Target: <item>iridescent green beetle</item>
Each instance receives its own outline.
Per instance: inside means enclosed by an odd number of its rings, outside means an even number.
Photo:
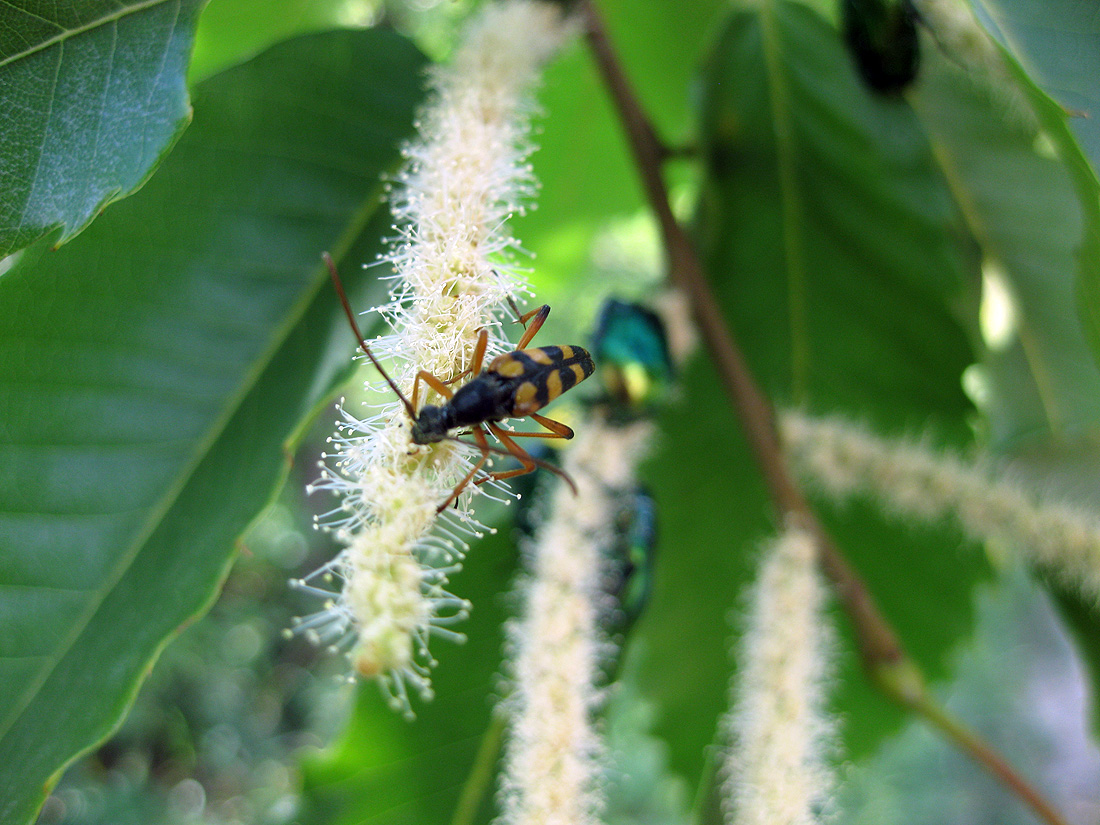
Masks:
[[[647,414],[664,399],[670,389],[674,371],[669,353],[664,327],[659,317],[646,307],[611,298],[602,307],[593,338],[593,354],[601,365],[600,377],[607,397],[606,402],[614,419],[630,419]]]
[[[652,592],[657,539],[657,519],[656,502],[645,486],[638,485],[619,493],[613,538],[605,553],[613,574],[605,590],[615,598],[618,610],[609,629],[609,635],[625,635],[643,613]]]

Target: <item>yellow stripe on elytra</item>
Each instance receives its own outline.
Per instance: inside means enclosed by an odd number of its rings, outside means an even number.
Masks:
[[[562,392],[562,382],[560,370],[554,370],[547,376],[546,383],[548,392],[547,397],[548,401],[557,398]]]
[[[544,365],[551,365],[553,362],[551,358],[545,350],[541,348],[537,349],[522,351],[536,363]]]
[[[571,369],[572,369],[576,377],[575,383],[578,383],[582,381],[588,376],[581,365],[576,363],[571,365]]]
[[[567,345],[563,345],[559,347],[562,354],[562,360],[568,360],[574,357],[574,352],[573,347]]]
[[[514,399],[513,413],[518,417],[522,417],[539,408],[539,404],[537,400],[537,388],[535,384],[529,381],[524,381],[517,390]]]
[[[504,377],[513,378],[522,376],[526,369],[524,363],[510,354],[504,354],[497,357],[489,367],[489,371],[495,372]]]

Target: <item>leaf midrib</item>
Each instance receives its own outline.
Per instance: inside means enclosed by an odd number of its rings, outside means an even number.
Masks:
[[[177,3],[179,0],[144,0],[132,5],[119,9],[114,12],[97,18],[82,26],[71,29],[64,29],[57,34],[27,49],[0,60],[0,68],[36,53],[43,51],[68,39],[85,33],[101,26],[165,3]],[[55,25],[54,21],[46,21]]]
[[[795,160],[797,153],[788,82],[783,70],[782,56],[783,48],[775,6],[780,0],[768,0],[760,5],[759,12],[762,30],[762,46],[770,91],[771,113],[776,142],[776,155],[781,196],[784,256],[786,263],[790,340],[791,400],[797,403],[802,400],[808,386],[810,352],[807,330],[806,289],[807,274],[805,249],[801,230],[804,224],[804,209]]]

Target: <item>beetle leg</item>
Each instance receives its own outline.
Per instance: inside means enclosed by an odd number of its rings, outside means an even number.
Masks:
[[[475,427],[471,432],[478,447],[481,451],[481,455],[467,474],[455,487],[445,501],[437,507],[437,514],[442,513],[452,504],[468,485],[488,459],[492,451],[483,430],[479,427]],[[530,469],[534,470],[534,464]]]
[[[425,369],[418,372],[414,381],[411,404],[414,411],[419,411],[418,398],[419,388],[421,381],[427,384],[434,390],[446,399],[453,397],[453,391],[449,389],[443,381]]]
[[[549,314],[550,310],[549,305],[544,305],[521,316],[520,321],[525,324],[529,319],[534,318],[530,325],[526,327],[525,332],[516,345],[516,350],[522,350],[528,345],[534,336],[541,328]]]
[[[538,465],[532,457],[512,439],[513,433],[508,433],[493,422],[486,422],[485,425],[494,435],[513,457],[520,461],[521,467],[513,470],[497,473],[489,473],[474,483],[479,485],[492,480],[501,480],[526,474],[534,471]],[[544,466],[566,481],[576,495],[577,491],[575,483],[563,470],[545,462],[541,462],[541,466]]]
[[[570,439],[574,437],[574,432],[571,428],[564,424],[536,413],[531,413],[530,416],[551,432],[508,432],[509,436],[513,438],[523,438],[527,437],[536,438],[559,439]]]
[[[478,340],[475,346],[468,371],[470,374],[477,375],[482,371],[483,364],[488,342],[488,330],[484,328],[480,328],[478,335]]]
[[[517,317],[516,323],[525,325],[525,333],[517,344],[516,349],[524,349],[543,324],[550,311],[549,305],[543,305],[529,312],[522,314],[513,298],[509,296],[507,300],[510,307]],[[535,316],[536,317],[530,328],[526,327],[528,320]]]

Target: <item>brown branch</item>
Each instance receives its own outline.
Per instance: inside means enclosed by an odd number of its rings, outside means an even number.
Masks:
[[[873,670],[879,662],[892,666],[906,657],[895,634],[882,617],[865,586],[827,536],[789,472],[781,450],[772,409],[750,373],[745,360],[723,319],[691,239],[672,214],[661,170],[662,153],[650,122],[641,108],[609,42],[599,16],[592,3],[585,0],[578,5],[585,18],[587,36],[598,65],[618,111],[640,174],[647,199],[657,218],[665,245],[671,281],[686,293],[704,341],[715,362],[723,384],[732,401],[757,462],[761,469],[772,501],[780,515],[810,531],[817,539],[823,569],[834,585],[855,626],[865,664]]]
[[[588,42],[623,126],[649,203],[658,221],[668,259],[669,279],[687,295],[698,327],[734,407],[774,505],[782,520],[805,528],[815,537],[821,568],[834,587],[853,626],[865,669],[876,685],[901,704],[921,714],[1019,796],[1049,825],[1066,825],[1065,820],[981,738],[945,713],[931,698],[919,668],[908,655],[863,582],[820,523],[788,469],[782,453],[772,406],[753,378],[741,350],[721,314],[692,240],[672,214],[661,167],[668,155],[622,69],[592,0],[581,0],[578,4]]]

